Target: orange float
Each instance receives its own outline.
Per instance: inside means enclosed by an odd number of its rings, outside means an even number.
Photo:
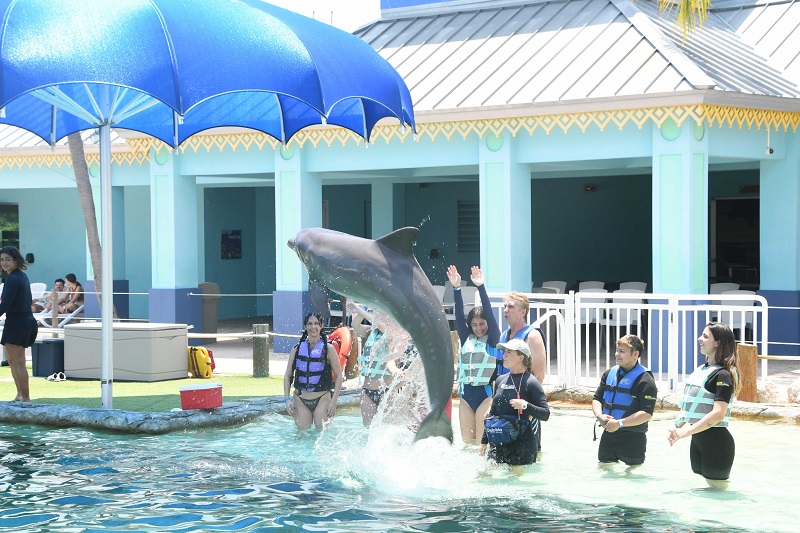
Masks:
[[[353,337],[350,328],[342,326],[333,331],[328,337],[328,341],[333,345],[336,350],[339,357],[340,365],[342,369],[345,379],[351,379],[355,365],[357,361],[357,357],[352,356],[352,349]]]

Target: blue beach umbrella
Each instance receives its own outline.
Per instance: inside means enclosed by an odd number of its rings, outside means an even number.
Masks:
[[[174,147],[198,132],[221,126],[240,126],[262,131],[286,144],[296,132],[311,125],[328,124],[347,128],[369,140],[370,131],[380,119],[392,117],[415,128],[410,94],[400,75],[366,43],[346,32],[257,0],[0,0],[3,27],[0,36],[0,122],[29,130],[51,144],[72,133],[96,127],[100,134],[102,237],[102,406],[111,408],[112,358],[112,311],[111,178],[110,127],[118,127],[148,134]]]

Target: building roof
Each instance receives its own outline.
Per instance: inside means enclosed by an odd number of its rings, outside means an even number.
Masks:
[[[356,34],[377,49],[403,76],[411,90],[416,112],[488,109],[547,106],[574,103],[639,101],[638,107],[657,105],[659,99],[689,94],[778,97],[780,109],[800,110],[800,33],[800,0],[760,4],[752,0],[723,1],[713,7],[703,28],[690,34],[685,42],[671,15],[660,15],[655,0],[539,0],[535,1],[473,0],[382,11],[382,19],[358,30]]]

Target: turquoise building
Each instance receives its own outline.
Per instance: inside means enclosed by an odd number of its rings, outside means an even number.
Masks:
[[[547,280],[647,281],[651,293],[706,294],[710,282],[733,280],[764,295],[773,307],[800,307],[800,5],[796,2],[759,4],[751,0],[717,0],[703,29],[684,38],[669,16],[660,17],[656,2],[647,0],[463,1],[383,0],[381,19],[355,32],[395,66],[411,89],[418,125],[416,133],[392,123],[378,125],[367,144],[348,131],[323,126],[302,131],[285,147],[262,133],[230,128],[204,132],[172,151],[155,140],[119,129],[113,147],[114,278],[131,294],[126,306],[128,317],[199,325],[199,282],[216,281],[224,294],[259,295],[222,297],[220,318],[273,315],[277,332],[296,332],[308,304],[306,272],[285,242],[303,227],[324,226],[361,236],[378,237],[404,225],[421,227],[416,256],[434,283],[444,283],[446,265],[483,265],[490,291],[523,290]],[[49,283],[70,271],[90,280],[83,220],[66,145],[51,146],[26,132],[4,126],[0,131],[0,204],[19,213],[19,249],[36,257],[28,276]],[[770,313],[770,340],[797,344],[800,319],[796,308]],[[97,176],[97,150],[87,132],[87,156],[93,176]],[[222,242],[240,242],[235,253],[223,253]],[[798,354],[797,345],[769,351]]]

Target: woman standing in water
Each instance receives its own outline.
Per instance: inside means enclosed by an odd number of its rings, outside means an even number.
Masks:
[[[292,415],[299,430],[306,431],[313,424],[320,431],[326,422],[333,418],[342,384],[342,371],[337,352],[322,333],[322,318],[316,314],[308,314],[304,320],[304,331],[299,342],[290,353],[284,378],[284,389],[287,412]],[[290,389],[293,383],[295,390],[294,396],[290,395]]]
[[[31,311],[32,299],[29,280],[23,270],[27,269],[27,264],[18,249],[10,246],[0,248],[0,268],[8,274],[3,289],[0,304],[0,316],[6,313],[6,319],[0,343],[5,347],[10,368],[17,390],[15,401],[30,402],[29,380],[25,363],[25,349],[35,342],[38,332],[37,322]]]
[[[531,354],[527,343],[519,339],[513,339],[505,343],[498,343],[497,348],[503,350],[503,363],[509,372],[498,377],[495,384],[495,390],[490,410],[486,420],[486,429],[480,445],[480,454],[484,453],[487,443],[489,446],[488,457],[500,463],[515,465],[530,464],[536,462],[538,446],[541,433],[540,421],[548,421],[550,414],[549,408],[542,386],[531,372]]]
[[[353,305],[353,328],[359,336],[367,335],[358,360],[360,366],[361,374],[364,379],[360,401],[363,425],[369,427],[390,385],[392,373],[387,369],[386,357],[389,338],[385,338],[387,328],[386,317],[378,311],[372,312],[366,310],[359,305]],[[367,326],[363,323],[366,318],[372,325]]]
[[[681,411],[675,422],[675,428],[670,430],[668,438],[670,445],[674,445],[678,440],[691,435],[690,458],[693,472],[704,476],[710,486],[725,487],[724,481],[729,478],[735,454],[735,442],[727,428],[730,418],[732,399],[741,390],[736,362],[737,352],[735,336],[727,325],[719,323],[709,323],[698,340],[701,352],[706,356],[706,363],[695,370],[687,380],[680,405]]]
[[[462,439],[464,443],[470,444],[482,439],[485,416],[491,406],[492,386],[497,375],[497,361],[500,351],[495,347],[500,337],[500,332],[484,283],[484,276],[478,265],[471,268],[471,280],[478,289],[482,305],[473,308],[464,321],[464,304],[461,289],[461,277],[455,266],[451,265],[447,271],[448,279],[454,288],[455,322],[461,344],[457,372],[457,379],[460,385],[460,396],[462,401],[459,406],[459,417]]]

